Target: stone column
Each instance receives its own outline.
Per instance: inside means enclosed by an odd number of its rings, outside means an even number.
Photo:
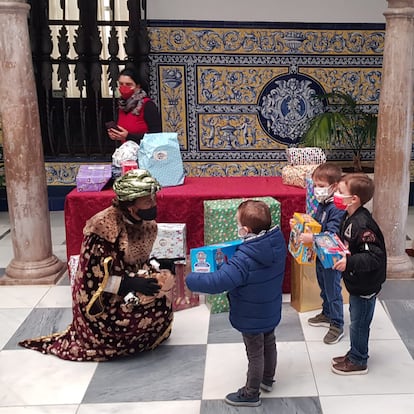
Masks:
[[[52,248],[45,169],[35,83],[32,63],[27,19],[29,7],[25,0],[0,0],[0,111],[3,127],[3,140],[7,195],[11,227],[11,232],[14,256],[6,269],[6,274],[0,280],[0,284],[48,284],[55,283],[65,269],[65,264],[52,254]]]
[[[384,14],[386,18],[386,28],[378,122],[375,162],[375,190],[373,214],[383,231],[386,243],[388,258],[388,278],[402,278],[413,277],[414,273],[410,259],[405,253],[409,187],[410,176],[409,172],[413,126],[413,89],[414,29],[414,0],[388,0],[388,8]]]

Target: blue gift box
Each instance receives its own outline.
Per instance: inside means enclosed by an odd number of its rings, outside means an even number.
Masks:
[[[234,253],[237,247],[242,243],[241,239],[237,240],[214,244],[191,249],[190,252],[191,268],[193,272],[212,272],[219,269]]]

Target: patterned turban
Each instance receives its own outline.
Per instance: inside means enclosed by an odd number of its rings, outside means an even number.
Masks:
[[[129,171],[124,175],[116,179],[113,185],[113,189],[115,192],[119,201],[133,201],[138,198],[150,195],[156,195],[154,194],[162,188],[156,179],[152,177],[148,171],[143,169],[135,169]]]

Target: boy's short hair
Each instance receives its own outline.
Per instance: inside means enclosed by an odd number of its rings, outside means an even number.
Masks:
[[[355,195],[359,197],[362,205],[366,204],[373,196],[375,188],[373,180],[367,175],[363,173],[350,173],[342,177],[341,181],[344,182],[351,195]]]
[[[238,208],[239,218],[241,224],[250,228],[253,234],[258,234],[264,230],[266,231],[270,229],[272,220],[269,206],[265,202],[258,200],[246,200],[241,203]]]
[[[341,167],[336,164],[332,163],[323,163],[317,167],[314,171],[312,175],[312,180],[322,180],[327,182],[331,185],[339,182],[342,176],[342,171]]]

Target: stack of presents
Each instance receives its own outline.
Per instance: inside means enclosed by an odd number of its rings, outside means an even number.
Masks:
[[[282,179],[284,184],[298,186],[306,189],[306,213],[296,212],[293,217],[294,223],[290,235],[288,249],[295,260],[292,260],[291,283],[291,304],[298,312],[305,312],[321,308],[322,301],[316,275],[315,262],[317,255],[325,268],[332,268],[335,262],[342,257],[341,253],[349,253],[345,247],[335,234],[321,233],[321,225],[313,218],[316,212],[318,204],[314,194],[313,187],[312,174],[316,167],[326,161],[326,156],[321,148],[313,147],[305,148],[290,148],[286,150],[288,163],[282,170]],[[309,245],[299,242],[299,235],[304,232],[315,233],[314,242]],[[349,296],[346,290],[342,285],[344,303],[349,303]]]
[[[313,218],[318,204],[313,191],[312,173],[319,164],[326,162],[326,156],[321,148],[290,148],[286,150],[288,165],[282,169],[282,180],[285,185],[292,185],[306,188],[306,213],[296,212],[293,218],[295,222],[290,235],[288,249],[295,260],[292,260],[291,285],[291,304],[299,313],[320,308],[322,303],[316,276],[315,263],[317,255],[325,267],[329,268],[342,257],[340,253],[348,251],[334,234],[320,233],[321,227]],[[204,246],[191,249],[189,260],[187,256],[186,235],[186,225],[181,223],[158,223],[158,235],[150,256],[161,259],[175,259],[176,284],[173,296],[173,310],[177,311],[199,305],[199,295],[189,291],[185,283],[185,276],[190,272],[211,272],[216,270],[232,256],[241,242],[237,234],[236,216],[237,208],[244,199],[204,200]],[[100,191],[111,176],[111,166],[83,166],[80,170],[78,178],[78,191]],[[229,308],[227,292],[206,296],[206,303],[212,313],[227,312]],[[280,202],[271,197],[257,197],[256,200],[262,200],[271,208],[272,226],[280,225],[281,215]],[[315,233],[314,242],[310,245],[300,244],[299,237],[302,232]],[[71,256],[69,263],[69,273],[73,276],[77,267],[79,256]],[[349,299],[343,287],[344,303],[348,303]],[[136,164],[124,167],[136,168]]]

